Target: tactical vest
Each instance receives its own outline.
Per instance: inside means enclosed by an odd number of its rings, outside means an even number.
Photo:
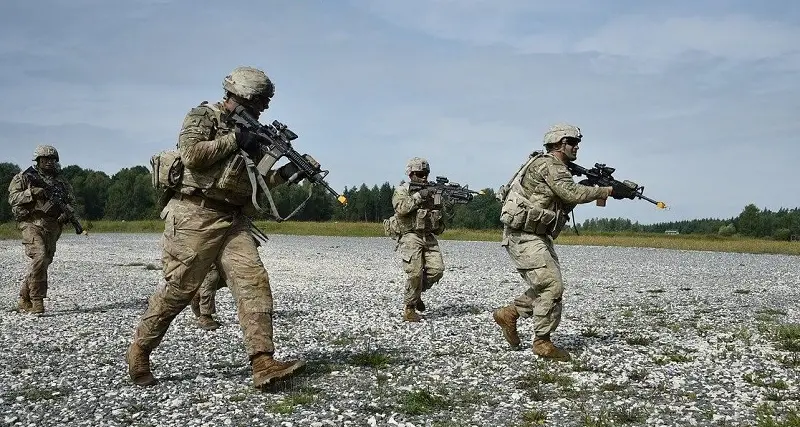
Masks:
[[[237,149],[234,153],[207,168],[200,170],[192,170],[184,167],[180,159],[180,154],[178,150],[170,150],[161,152],[151,157],[151,166],[153,182],[153,186],[158,189],[164,189],[168,188],[188,194],[201,192],[207,197],[243,205],[250,198],[253,188],[247,172],[246,160],[241,151]],[[199,105],[208,109],[212,114],[213,125],[209,140],[225,135],[233,131],[221,119],[224,113],[217,105],[204,102]]]
[[[397,237],[410,232],[414,232],[420,234],[432,233],[439,236],[444,230],[443,215],[441,209],[436,209],[431,202],[425,201],[415,210],[407,215],[399,215],[396,213],[391,217],[384,221],[384,230],[386,235],[392,237]],[[402,182],[399,184],[408,191],[408,183]]]
[[[539,235],[549,235],[555,238],[558,233],[556,225],[557,212],[552,210],[537,206],[530,201],[530,195],[522,185],[522,178],[534,162],[545,154],[537,151],[532,153],[527,161],[517,171],[506,185],[500,187],[497,192],[497,199],[502,203],[500,220],[510,231],[522,231]]]

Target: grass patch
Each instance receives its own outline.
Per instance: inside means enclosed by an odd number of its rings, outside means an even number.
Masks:
[[[627,344],[631,345],[646,346],[652,343],[654,341],[650,338],[645,336],[634,336],[630,337],[627,337],[625,340]]]
[[[374,349],[352,355],[349,360],[349,364],[356,366],[369,367],[377,369],[393,363],[396,360],[388,353],[379,349]]]
[[[715,235],[694,235],[686,234],[674,236],[657,233],[598,233],[582,232],[580,236],[565,232],[559,236],[557,243],[563,245],[642,247],[687,250],[747,253],[800,255],[800,244],[795,242],[739,237],[722,237]],[[350,222],[312,222],[290,221],[279,223],[268,221],[256,221],[256,225],[268,234],[369,237],[384,237],[382,223]],[[90,233],[163,233],[164,223],[160,220],[127,221],[83,221],[84,228]],[[447,240],[490,241],[501,241],[501,229],[490,230],[447,229],[440,238]],[[0,239],[19,239],[21,235],[14,222],[0,223]]]
[[[778,415],[773,407],[766,403],[765,403],[756,408],[756,427],[800,427],[800,413],[797,409],[792,409],[782,416]]]
[[[787,312],[783,310],[770,308],[767,308],[757,311],[757,314],[762,314],[770,316],[783,316],[787,314]]]
[[[790,323],[786,324],[781,324],[775,327],[773,331],[773,335],[775,339],[779,343],[778,347],[779,349],[793,352],[800,352],[800,323]]]
[[[523,422],[522,426],[525,427],[546,425],[546,420],[547,418],[545,413],[538,410],[534,409],[522,413],[521,416]]]
[[[592,338],[599,337],[600,335],[599,331],[592,325],[591,325],[581,331],[581,335],[584,337],[588,338]]]
[[[293,413],[298,406],[306,405],[315,402],[317,395],[312,393],[303,391],[301,392],[295,392],[288,395],[282,400],[269,406],[269,411],[273,413],[285,415]]]
[[[432,393],[427,389],[419,389],[421,390],[410,391],[404,394],[400,398],[400,408],[402,412],[411,415],[420,415],[440,410],[448,409],[452,403],[445,397]]]
[[[58,388],[45,388],[29,387],[11,391],[2,394],[4,400],[14,401],[17,397],[21,397],[28,402],[36,402],[50,400],[61,400],[72,392],[72,389],[64,387]]]

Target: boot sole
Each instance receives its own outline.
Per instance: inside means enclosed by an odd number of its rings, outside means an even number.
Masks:
[[[262,380],[254,381],[254,387],[260,390],[269,389],[275,385],[292,377],[304,371],[306,365],[305,361],[298,361],[285,369],[276,372],[269,377]]]

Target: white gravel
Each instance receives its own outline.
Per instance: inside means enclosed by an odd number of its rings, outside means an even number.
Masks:
[[[604,247],[558,246],[566,281],[564,319],[553,339],[573,352],[575,362],[562,364],[538,361],[530,350],[531,321],[520,321],[524,350],[510,352],[490,314],[525,289],[499,242],[441,241],[447,269],[441,282],[424,296],[428,311],[420,325],[401,322],[403,277],[393,258],[394,243],[386,238],[353,238],[274,236],[260,251],[270,276],[275,303],[275,338],[278,358],[305,357],[310,369],[279,392],[263,393],[252,390],[250,373],[229,289],[219,290],[217,302],[222,328],[209,333],[196,328],[190,309],[179,315],[151,359],[159,385],[142,389],[129,384],[123,355],[153,287],[161,284],[159,234],[101,234],[78,237],[65,232],[50,270],[50,289],[44,316],[16,313],[17,290],[27,264],[19,240],[0,241],[0,362],[0,425],[19,426],[228,426],[480,426],[535,425],[544,416],[546,425],[751,426],[769,404],[777,418],[799,405],[798,353],[779,350],[769,330],[779,323],[800,323],[800,257]],[[433,397],[432,406],[424,406],[422,397]]]

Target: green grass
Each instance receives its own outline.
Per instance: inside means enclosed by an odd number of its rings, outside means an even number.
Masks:
[[[451,401],[445,397],[437,394],[432,393],[427,389],[421,389],[413,391],[407,392],[400,397],[400,410],[405,413],[411,415],[419,415],[447,409],[452,405]]]
[[[657,233],[583,233],[579,236],[567,231],[558,236],[557,244],[568,245],[643,247],[689,250],[800,255],[800,242],[780,241],[739,237],[722,237],[714,235],[665,235]],[[257,226],[269,234],[370,237],[384,237],[382,223],[350,222],[307,222],[291,221],[280,223],[272,221],[256,221]],[[84,225],[90,235],[94,233],[158,233],[163,231],[163,220],[146,220],[144,221],[85,221]],[[448,240],[490,241],[501,241],[501,230],[484,230],[448,229],[440,238]],[[0,224],[0,239],[18,239],[20,235],[14,222]],[[65,226],[65,233],[70,233],[69,228]]]

